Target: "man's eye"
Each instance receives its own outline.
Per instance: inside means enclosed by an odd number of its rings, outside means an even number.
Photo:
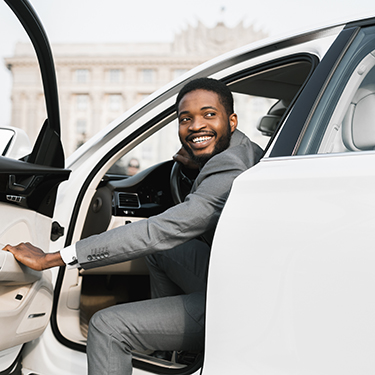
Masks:
[[[212,117],[216,115],[216,113],[212,112],[210,112],[205,115],[208,117]]]
[[[191,119],[187,118],[181,118],[180,121],[180,123],[189,121]]]

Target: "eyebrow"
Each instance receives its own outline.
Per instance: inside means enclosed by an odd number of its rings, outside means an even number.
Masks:
[[[199,109],[202,111],[203,110],[209,109],[213,109],[217,111],[219,110],[216,107],[212,106],[206,106]],[[187,114],[191,112],[189,111],[183,111],[178,113],[178,117],[184,114]]]
[[[205,106],[207,107],[202,107],[201,110],[209,109],[213,109],[217,111],[219,110],[215,107],[213,106]]]

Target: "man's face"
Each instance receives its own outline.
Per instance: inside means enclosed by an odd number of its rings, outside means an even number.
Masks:
[[[179,137],[183,146],[189,153],[192,158],[202,166],[213,156],[219,153],[229,147],[231,135],[237,126],[237,115],[232,113],[229,117],[221,103],[217,93],[200,89],[188,93],[183,97],[179,104],[178,110],[179,130]]]

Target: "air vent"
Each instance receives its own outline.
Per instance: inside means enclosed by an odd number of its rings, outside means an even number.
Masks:
[[[118,193],[118,204],[119,208],[140,208],[140,203],[139,201],[138,194],[134,193]]]

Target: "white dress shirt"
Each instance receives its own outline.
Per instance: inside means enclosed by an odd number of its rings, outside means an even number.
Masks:
[[[63,261],[67,266],[68,269],[72,269],[77,268],[80,266],[77,259],[76,248],[75,244],[74,244],[60,250],[60,254]]]

